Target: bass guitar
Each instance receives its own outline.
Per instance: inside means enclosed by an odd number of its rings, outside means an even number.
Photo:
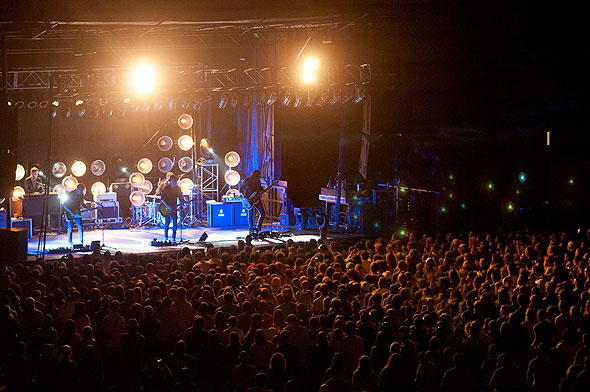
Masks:
[[[70,213],[70,211],[66,209],[64,209],[64,213],[66,220],[70,220],[81,219],[82,217],[82,213],[85,212],[92,211],[97,209],[100,207],[92,207],[94,208],[81,209],[79,213],[76,214]]]
[[[174,210],[163,202],[161,202],[158,208],[161,215],[164,217],[170,216]],[[181,209],[182,209],[185,207],[185,203],[183,203],[176,206]]]
[[[267,187],[260,191],[252,193],[249,197],[245,197],[245,195],[242,199],[242,204],[245,209],[250,210],[260,202],[260,197],[280,181],[276,180],[273,182]]]

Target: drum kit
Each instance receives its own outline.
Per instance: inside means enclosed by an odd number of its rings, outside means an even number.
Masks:
[[[134,216],[135,226],[140,226],[163,227],[165,223],[165,217],[161,211],[161,196],[152,194],[147,194],[144,203],[139,206],[134,206]],[[183,192],[184,203],[178,206],[179,224],[185,227],[190,227],[199,225],[199,221],[196,217],[196,205],[195,205],[197,193],[196,187],[192,187],[188,192]]]

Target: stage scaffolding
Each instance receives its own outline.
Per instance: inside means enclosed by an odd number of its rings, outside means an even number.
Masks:
[[[217,162],[213,160],[204,160],[204,161],[196,165],[198,178],[197,193],[197,219],[202,223],[207,221],[207,201],[219,201],[219,168]]]

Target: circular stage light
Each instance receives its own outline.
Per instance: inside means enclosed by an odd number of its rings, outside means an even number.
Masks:
[[[102,182],[95,182],[91,187],[91,192],[93,195],[97,195],[104,194],[106,191],[106,187],[104,183]]]
[[[86,166],[84,162],[80,161],[75,161],[72,165],[71,170],[74,176],[79,177],[83,176],[86,172]]]
[[[103,160],[96,160],[92,162],[91,167],[91,172],[96,176],[101,176],[105,173],[106,169],[106,166]]]
[[[163,136],[158,139],[158,148],[162,151],[168,151],[172,148],[173,144],[173,143],[172,139],[168,136]]]
[[[240,180],[240,175],[237,171],[233,170],[229,170],[225,172],[224,178],[226,182],[229,186],[234,186],[238,184]]]
[[[240,162],[240,156],[237,152],[233,151],[229,151],[225,156],[224,160],[226,165],[231,168],[236,167]]]
[[[133,206],[142,206],[145,201],[145,194],[140,191],[133,191],[130,195],[129,197],[131,202]]]
[[[56,194],[61,195],[65,193],[66,192],[65,187],[61,184],[56,184],[53,188],[53,192],[58,193]]]
[[[145,181],[145,178],[143,174],[138,172],[134,172],[136,173],[132,173],[129,178],[129,183],[130,181],[131,185],[137,188],[141,187]]]
[[[179,186],[183,194],[187,194],[191,193],[192,189],[194,185],[192,180],[188,178],[184,178],[178,182],[178,186]]]
[[[64,186],[65,190],[69,192],[75,190],[78,184],[78,180],[73,176],[66,176],[62,181],[62,185]]]
[[[16,201],[25,195],[25,189],[19,186],[15,186],[12,193],[12,200],[15,201]]]
[[[144,174],[148,174],[153,169],[153,165],[152,161],[148,158],[143,158],[138,161],[137,165],[138,171]]]
[[[185,172],[190,172],[193,166],[193,163],[191,158],[189,157],[182,157],[178,162],[178,166],[181,171],[187,173]]]
[[[189,151],[193,146],[193,139],[188,135],[182,135],[178,140],[178,145],[181,150],[185,151]]]
[[[173,163],[171,159],[166,157],[162,158],[158,161],[158,168],[162,173],[166,173],[172,170],[173,167]]]
[[[62,162],[55,162],[52,167],[52,174],[57,178],[62,178],[66,173],[67,169],[66,165]]]
[[[24,167],[20,164],[17,164],[15,174],[15,181],[19,181],[23,179],[25,175],[26,172]]]
[[[230,197],[240,197],[241,195],[240,191],[237,189],[230,189],[226,192],[225,196]]]
[[[185,129],[185,130],[190,128],[193,124],[193,118],[191,115],[187,114],[182,114],[178,119],[178,124],[180,128]]]
[[[150,180],[145,180],[143,184],[139,187],[139,190],[146,195],[151,193],[153,189],[153,185]]]

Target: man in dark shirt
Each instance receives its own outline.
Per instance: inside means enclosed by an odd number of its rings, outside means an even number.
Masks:
[[[177,186],[177,179],[175,175],[168,176],[168,183],[163,186],[161,190],[161,198],[162,202],[167,208],[169,213],[165,217],[165,240],[168,241],[168,235],[170,223],[172,219],[172,240],[176,241],[177,223],[177,199],[181,202],[183,201],[183,196],[179,186]]]
[[[25,191],[27,194],[36,193],[42,193],[44,189],[44,185],[39,177],[39,169],[36,167],[32,167],[30,171],[31,175],[25,179],[24,184]]]
[[[79,243],[83,245],[83,230],[80,211],[82,203],[86,200],[91,201],[91,200],[85,198],[84,191],[84,184],[78,184],[75,190],[68,192],[62,204],[65,212],[69,246],[73,248],[72,234],[74,221],[78,230]]]
[[[261,202],[254,204],[254,206],[248,210],[248,216],[249,230],[251,234],[256,234],[260,233],[265,217],[265,210]],[[248,178],[243,181],[240,187],[240,191],[245,198],[249,199],[257,193],[263,190],[260,180],[261,174],[259,170],[254,170]],[[255,222],[256,210],[259,214],[258,220]]]

